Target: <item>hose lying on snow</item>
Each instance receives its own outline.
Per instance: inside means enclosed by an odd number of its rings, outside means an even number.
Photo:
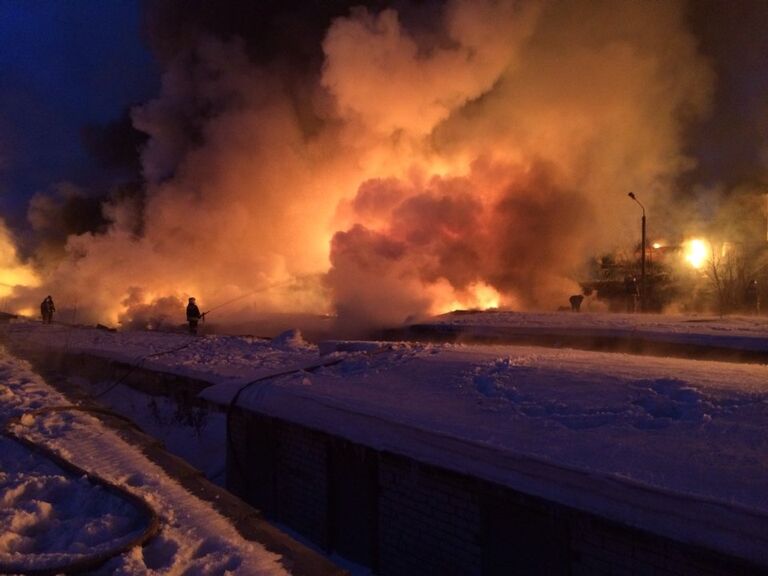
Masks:
[[[140,357],[130,365],[125,374],[114,382],[101,391],[91,396],[94,400],[100,398],[115,388],[123,382],[136,370],[140,368],[147,359],[179,351],[192,345],[196,341],[192,338],[191,340],[182,345],[165,350],[144,355]]]
[[[147,525],[143,531],[126,542],[111,549],[80,557],[74,560],[42,567],[25,566],[24,562],[5,563],[0,560],[0,573],[22,574],[41,576],[78,573],[96,568],[110,559],[126,552],[134,547],[143,545],[157,534],[160,528],[160,520],[158,515],[150,505],[141,497],[94,473],[85,470],[65,459],[48,447],[34,442],[13,432],[12,428],[19,423],[25,415],[40,415],[57,412],[76,411],[105,414],[130,422],[119,414],[103,409],[69,405],[37,409],[10,419],[0,431],[1,434],[48,458],[61,468],[79,477],[86,477],[91,483],[102,487],[118,497],[133,504],[147,519]]]
[[[267,374],[245,383],[240,386],[227,405],[226,420],[226,440],[229,458],[237,471],[244,475],[247,470],[245,466],[240,460],[234,440],[231,425],[234,411],[238,406],[238,401],[242,393],[247,389],[258,384],[263,384],[272,379],[303,372],[312,373],[320,369],[333,366],[343,362],[346,358],[342,356],[337,356],[326,360],[306,365],[291,368]],[[387,345],[373,351],[361,351],[364,355],[371,357],[391,351],[392,345]]]

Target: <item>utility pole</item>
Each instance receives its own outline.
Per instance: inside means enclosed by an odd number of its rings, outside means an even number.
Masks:
[[[642,313],[646,311],[646,269],[645,265],[646,257],[646,215],[644,206],[639,201],[633,192],[631,192],[627,195],[638,204],[642,208],[641,229],[641,276],[640,299],[640,305]]]

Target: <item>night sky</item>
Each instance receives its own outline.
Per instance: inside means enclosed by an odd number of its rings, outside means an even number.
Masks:
[[[75,2],[2,0],[0,4],[0,206],[8,224],[17,227],[21,224],[29,197],[37,192],[46,192],[58,181],[71,181],[90,188],[113,178],[114,174],[89,154],[84,145],[84,132],[119,120],[129,105],[145,100],[158,90],[159,73],[142,39],[141,28],[141,8],[138,0],[79,0]]]
[[[693,171],[692,178],[705,182],[725,181],[732,186],[743,180],[765,183],[765,176],[768,172],[768,34],[768,2],[760,0],[738,0],[734,2],[719,0],[697,0],[691,3],[690,14],[691,26],[700,41],[700,49],[710,60],[716,77],[713,109],[709,120],[692,128],[690,138],[692,149],[699,161],[699,168]]]

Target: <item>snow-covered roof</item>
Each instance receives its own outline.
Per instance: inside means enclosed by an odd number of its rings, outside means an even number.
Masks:
[[[478,338],[489,337],[501,341],[506,337],[534,336],[543,334],[579,337],[600,337],[621,339],[640,338],[648,342],[700,346],[704,348],[728,348],[768,353],[768,316],[719,316],[692,314],[686,315],[599,313],[546,312],[532,313],[501,311],[480,311],[476,312],[454,312],[430,319],[417,326],[424,332],[431,331],[437,335],[441,332]]]

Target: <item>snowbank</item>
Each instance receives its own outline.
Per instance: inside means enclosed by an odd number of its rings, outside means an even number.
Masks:
[[[14,433],[46,447],[83,469],[97,471],[100,476],[145,500],[162,517],[161,533],[142,548],[136,548],[109,561],[96,573],[111,574],[134,574],[141,573],[172,574],[191,571],[197,574],[221,574],[227,571],[240,574],[284,574],[279,558],[258,544],[246,541],[212,507],[192,496],[143,455],[92,416],[79,412],[66,411],[22,418]],[[18,565],[37,569],[63,562],[75,562],[102,549],[110,549],[131,538],[141,529],[141,518],[128,502],[110,494],[82,478],[75,477],[9,439],[0,436],[0,522],[4,526],[0,542],[0,565]],[[16,360],[0,347],[0,418],[4,424],[11,418],[35,409],[70,404],[66,399],[48,386],[23,362]]]

